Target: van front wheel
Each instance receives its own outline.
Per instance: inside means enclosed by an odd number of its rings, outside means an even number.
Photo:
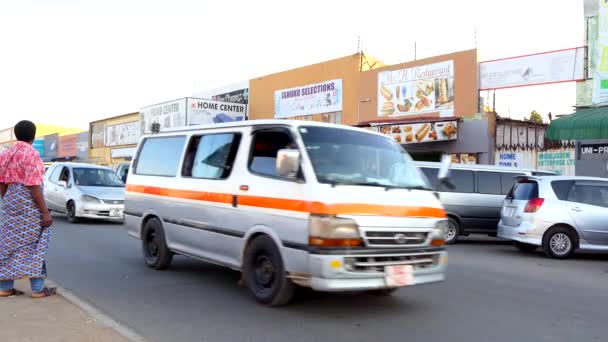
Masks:
[[[448,224],[446,232],[445,241],[446,244],[454,244],[461,233],[460,229],[461,230],[459,222],[454,218],[452,217],[448,217]]]
[[[293,297],[295,290],[295,285],[288,279],[281,256],[280,251],[272,239],[269,236],[263,235],[254,239],[245,251],[243,270],[246,282],[249,289],[257,301],[263,304],[271,306],[280,306],[289,303]]]
[[[156,270],[162,270],[167,268],[170,266],[172,259],[172,253],[167,247],[164,233],[161,222],[156,218],[152,218],[146,222],[142,236],[142,249],[145,261],[147,266]]]

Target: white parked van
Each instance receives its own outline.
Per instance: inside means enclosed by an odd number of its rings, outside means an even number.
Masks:
[[[447,217],[425,178],[402,148],[384,135],[358,128],[301,121],[261,120],[198,127],[185,131],[166,132],[142,137],[128,177],[125,208],[125,218],[130,236],[141,239],[145,261],[150,268],[161,269],[168,267],[174,254],[185,255],[229,267],[242,272],[244,281],[259,302],[270,305],[287,304],[293,293],[295,284],[323,291],[377,290],[386,294],[399,287],[444,281],[447,255],[443,248]]]

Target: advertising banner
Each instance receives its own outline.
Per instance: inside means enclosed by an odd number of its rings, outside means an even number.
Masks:
[[[51,134],[53,135],[49,135],[45,136],[45,155],[44,159],[47,160],[51,160],[58,157],[58,141],[59,137],[58,134]]]
[[[319,83],[275,91],[274,96],[274,117],[278,119],[283,119],[292,117],[342,111],[342,79],[336,79]]]
[[[58,157],[62,158],[67,157],[77,157],[77,146],[78,134],[73,134],[71,135],[59,136],[58,145]]]
[[[140,128],[143,133],[151,133],[151,124],[156,123],[160,124],[161,130],[170,128],[185,127],[186,125],[186,113],[187,109],[186,98],[176,100],[162,103],[142,108],[140,111]]]
[[[479,63],[480,79],[480,90],[486,90],[544,84],[581,80],[585,80],[585,47],[576,48],[504,59]]]
[[[138,121],[114,125],[110,125],[106,127],[105,140],[105,146],[111,147],[113,146],[128,145],[137,144],[140,136],[140,122]]]
[[[377,131],[390,136],[399,144],[407,144],[429,142],[454,140],[458,138],[458,121],[449,121],[447,122],[421,123],[394,125],[386,125],[378,126]]]
[[[90,128],[91,134],[91,147],[94,148],[101,148],[105,147],[105,124],[103,123],[93,123]]]
[[[36,138],[34,141],[34,143],[32,145],[37,152],[39,153],[41,158],[44,158],[45,156],[45,142],[44,138]]]
[[[242,89],[230,92],[212,96],[212,100],[216,101],[227,102],[233,103],[248,104],[249,94],[249,88],[244,88],[246,89]]]
[[[393,71],[386,71],[378,73],[378,117],[393,116],[414,115],[431,112],[439,112],[442,117],[453,116],[454,108],[454,62],[451,60],[443,62]]]
[[[83,132],[78,134],[77,141],[77,156],[79,160],[88,160],[89,158],[88,154],[89,148],[89,141],[88,143],[89,136],[89,132]]]
[[[192,98],[187,98],[187,120],[188,126],[207,124],[240,121],[245,120],[246,110],[246,105],[242,104]]]
[[[594,63],[591,64],[595,66],[593,73],[593,93],[592,100],[594,104],[608,102],[608,3],[604,0],[599,0],[599,5],[597,31],[597,41],[589,45],[594,47],[594,51],[590,55]]]

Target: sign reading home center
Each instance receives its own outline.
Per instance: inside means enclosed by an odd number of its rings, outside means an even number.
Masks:
[[[336,79],[314,84],[305,85],[303,86],[275,91],[274,96],[275,118],[279,119],[300,116],[336,112],[342,111],[342,79]]]
[[[442,117],[454,116],[454,62],[451,60],[442,62],[404,69],[380,72],[378,76],[378,117],[413,115],[431,112],[439,112]]]

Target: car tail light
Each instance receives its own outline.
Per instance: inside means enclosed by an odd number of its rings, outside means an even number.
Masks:
[[[524,211],[526,213],[533,213],[538,211],[541,207],[544,202],[544,198],[536,198],[529,200],[526,205]]]

